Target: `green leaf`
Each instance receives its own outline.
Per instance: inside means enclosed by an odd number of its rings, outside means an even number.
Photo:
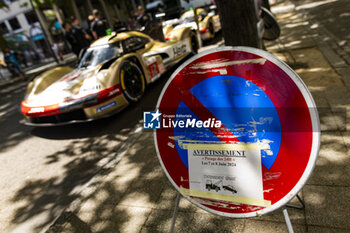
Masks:
[[[0,9],[7,10],[9,10],[9,6],[5,3],[2,1],[0,3]]]

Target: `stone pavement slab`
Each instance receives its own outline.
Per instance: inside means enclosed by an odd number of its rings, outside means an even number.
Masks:
[[[286,228],[284,216],[282,210],[283,209],[279,209],[275,211],[259,217],[253,218],[252,219],[252,220],[263,221],[263,225],[266,222],[274,222],[283,223]],[[291,221],[293,225],[296,224],[300,225],[304,225],[306,224],[305,217],[305,211],[294,208],[287,208],[288,213]],[[300,206],[300,204],[296,197],[289,203],[295,205]],[[302,199],[302,192],[298,194]],[[250,219],[246,220],[249,221]]]
[[[350,180],[348,176],[350,173],[350,158],[347,147],[345,145],[344,139],[340,132],[334,131],[336,132],[323,132],[321,135],[321,147],[318,160],[317,161],[316,166],[307,184],[330,186],[328,185],[345,186],[350,186]]]
[[[263,222],[254,220],[245,220],[245,224],[244,229],[242,232],[247,233],[255,233],[259,232],[264,233],[284,233],[288,232],[287,227],[285,223],[274,222],[266,221]],[[307,231],[307,227],[306,225],[302,225],[296,224],[293,223],[293,229],[295,233],[306,233]]]
[[[111,213],[107,214],[104,222],[101,222],[100,226],[96,230],[95,232],[127,232],[133,233],[140,232],[152,209],[148,208],[136,207],[131,208],[128,206],[117,205],[113,210],[112,215]]]
[[[323,43],[324,44],[319,45],[319,48],[327,59],[331,64],[334,68],[342,68],[347,67],[347,65],[345,61],[330,47],[327,45]]]
[[[348,68],[338,68],[336,69],[337,73],[342,76],[343,80],[344,83],[346,87],[350,90],[350,67],[346,67]]]
[[[343,229],[335,228],[331,228],[315,226],[308,226],[308,233],[336,233],[334,232],[339,233],[347,233],[350,231]]]
[[[175,228],[175,232],[233,232],[231,233],[239,232],[243,232],[244,226],[244,220],[240,219],[233,219],[222,217],[216,216],[212,214],[206,213],[179,212],[176,221]],[[172,211],[158,210],[152,212],[144,226],[143,230],[140,232],[169,232],[171,224],[171,221]]]
[[[308,21],[305,21],[304,17],[299,13],[295,12],[294,7],[288,7],[286,12],[279,14],[275,15],[281,29],[281,35],[277,40],[273,41],[263,41],[268,49],[268,51],[277,52],[277,51],[290,50],[303,48],[316,47],[315,39],[317,35],[316,31],[312,31],[308,30],[311,26]]]
[[[310,185],[306,185],[303,189],[304,199],[307,204],[305,210],[307,223],[311,225],[333,228],[333,232],[337,232],[337,229],[341,229],[350,231],[350,223],[349,219],[350,215],[349,209],[350,211],[350,187],[338,186]]]

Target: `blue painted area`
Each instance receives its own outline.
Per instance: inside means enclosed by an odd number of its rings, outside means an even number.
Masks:
[[[56,29],[58,30],[62,28],[61,24],[56,20],[54,23]]]
[[[41,34],[34,36],[32,39],[35,41],[39,40],[44,39],[44,35],[42,34]]]
[[[117,105],[116,101],[115,101],[108,103],[97,108],[96,109],[97,113],[98,112],[104,111],[112,107]]]
[[[220,141],[211,131],[210,129],[204,128],[181,128],[177,127],[175,128],[174,129],[174,136],[178,138],[179,140],[184,139],[190,140],[209,141]],[[175,121],[178,120],[182,120],[186,121],[188,119],[192,120],[193,119],[199,120],[199,118],[182,102],[181,101],[176,112],[176,116],[183,115],[189,115],[193,117],[175,117]],[[182,161],[188,169],[188,161],[187,150],[182,149],[178,142],[178,140],[174,140],[177,142],[175,144],[179,155]]]
[[[242,142],[256,142],[266,140],[270,141],[270,148],[272,155],[267,154],[265,151],[261,151],[263,165],[268,169],[272,166],[279,152],[281,141],[281,129],[280,120],[276,108],[270,99],[262,89],[248,80],[239,77],[228,75],[221,75],[212,77],[202,81],[193,87],[190,91],[200,102],[212,112],[212,114],[224,124],[226,128]],[[204,128],[196,129],[184,129],[174,128],[174,136],[184,136],[184,139],[211,141],[220,141],[210,130]],[[182,102],[178,105],[177,114],[190,115],[195,116],[193,112]],[[188,167],[187,150],[184,150],[176,143],[177,150],[184,164]]]

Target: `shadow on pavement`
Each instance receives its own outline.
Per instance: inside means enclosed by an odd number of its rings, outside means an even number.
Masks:
[[[0,109],[0,125],[1,129],[0,134],[0,152],[3,152],[16,145],[26,139],[32,136],[30,134],[30,129],[20,124],[19,122],[22,117],[19,109],[20,107],[20,103],[24,95],[25,88],[26,87],[22,85],[15,89],[11,90],[11,93],[5,92],[1,92]]]
[[[99,233],[106,232],[169,232],[176,192],[165,176],[158,162],[153,142],[152,133],[144,131],[142,135],[134,144],[113,171],[107,171],[106,176],[99,182],[93,183],[94,191],[85,196],[82,201],[73,212],[67,212],[73,215],[68,219],[57,222],[48,232],[70,232],[78,229],[80,225],[84,227],[89,226],[88,231]],[[317,59],[323,56],[315,49],[293,51],[295,56],[304,54],[304,58],[298,61],[307,65],[299,67],[297,71],[308,85],[318,107],[328,110],[320,113],[322,132],[323,130],[321,153],[315,170],[307,185],[302,190],[301,195],[306,202],[306,211],[288,209],[295,232],[306,232],[316,226],[327,229],[334,227],[341,229],[348,229],[347,217],[349,192],[349,181],[348,176],[350,160],[348,156],[348,150],[343,137],[349,134],[339,127],[342,122],[338,122],[339,118],[333,114],[332,109],[343,106],[350,106],[350,100],[348,91],[343,85],[340,78],[327,64],[323,64],[324,60]],[[220,217],[209,214],[199,209],[185,200],[181,198],[179,214],[176,223],[176,232],[285,232],[286,228],[281,210],[276,212],[256,218],[243,220]],[[333,215],[328,211],[321,211],[334,208],[339,215]],[[306,226],[306,224],[314,224],[315,226]],[[333,197],[338,191],[337,198]]]
[[[153,134],[149,132],[144,132],[120,163],[100,181],[92,184],[96,190],[83,198],[82,204],[73,212],[67,212],[74,215],[69,218],[62,219],[67,213],[60,217],[48,232],[52,233],[57,232],[73,232],[81,226],[89,226],[89,231],[98,233],[101,232],[169,232],[176,193],[174,188],[166,178],[161,168],[157,158],[153,143]],[[180,212],[176,221],[176,232],[217,232],[218,228],[222,232],[231,232],[234,225],[237,229],[242,228],[242,220],[236,220],[219,217],[201,211],[186,200],[182,199],[180,205]]]
[[[111,159],[118,156],[118,149],[122,147],[133,135],[132,130],[142,121],[143,111],[146,110],[154,109],[160,93],[164,85],[176,67],[172,67],[159,81],[149,85],[145,95],[141,102],[130,106],[120,113],[108,118],[84,124],[69,125],[60,127],[30,128],[19,126],[27,129],[26,135],[21,132],[17,141],[11,140],[11,145],[14,146],[27,136],[33,137],[34,136],[52,140],[68,140],[68,143],[60,149],[46,155],[43,163],[49,169],[56,164],[62,167],[62,172],[59,176],[37,179],[34,178],[28,179],[24,185],[14,193],[11,202],[22,204],[16,209],[11,221],[15,226],[37,218],[41,220],[35,226],[34,232],[39,231],[58,216],[72,201],[80,197],[81,187],[98,174],[106,174],[110,173],[112,168],[108,168],[104,167],[105,163],[101,163],[101,159],[107,158]],[[142,164],[138,164],[141,170],[148,164],[148,159],[138,158]],[[148,156],[144,150],[138,154],[154,159],[154,157]],[[100,189],[108,192],[109,183]],[[153,147],[153,142],[143,146]],[[22,117],[18,112],[18,116],[12,120]],[[112,196],[120,195],[117,191]],[[128,173],[131,171],[126,171],[123,173]],[[78,221],[73,221],[75,225]],[[43,213],[47,213],[46,215],[42,216]]]
[[[31,179],[13,195],[12,203],[22,202],[22,207],[16,209],[12,222],[18,224],[47,212],[49,213],[36,228],[37,232],[50,222],[75,199],[81,198],[81,204],[73,210],[67,210],[48,232],[165,232],[169,230],[176,193],[164,174],[156,156],[152,132],[143,132],[116,167],[101,167],[98,162],[108,155],[117,153],[116,148],[127,141],[134,126],[140,122],[143,110],[154,107],[163,86],[174,68],[168,74],[150,87],[143,101],[110,118],[90,123],[60,127],[27,129],[21,126],[1,134],[3,151],[30,137],[35,136],[50,139],[70,140],[68,144],[59,150],[47,155],[44,162],[48,165],[56,164],[60,160],[65,161],[63,175],[44,179]],[[318,106],[329,110],[320,113],[322,134],[322,147],[315,171],[301,194],[307,205],[305,212],[296,212],[290,216],[294,226],[301,232],[306,232],[305,223],[311,224],[310,229],[315,226],[334,227],[341,229],[350,229],[349,222],[347,218],[349,206],[349,186],[350,160],[348,154],[349,132],[342,130],[347,123],[333,114],[332,108],[350,107],[350,95],[341,80],[327,64],[323,64],[316,58],[323,56],[311,49],[310,51],[302,50],[292,53],[302,65],[294,67],[310,89]],[[180,211],[176,224],[176,231],[185,232],[224,232],[255,232],[251,229],[259,229],[263,232],[272,232],[286,230],[283,215],[273,218],[269,215],[249,220],[229,219],[212,215],[202,211],[182,199],[180,203]],[[302,44],[306,47],[314,46],[315,33],[305,37],[294,36],[291,29],[284,37],[288,48]],[[289,24],[289,28],[297,29],[296,33],[303,32],[305,28],[300,19],[291,15],[286,15],[284,24]],[[5,118],[11,117],[10,124],[19,118],[13,109]],[[89,181],[93,181],[87,189],[82,192],[74,192]],[[7,108],[6,101],[2,101],[0,108]],[[334,209],[337,214],[332,215],[328,210]],[[91,178],[98,176],[102,177],[96,180]],[[9,138],[2,136],[9,133]]]

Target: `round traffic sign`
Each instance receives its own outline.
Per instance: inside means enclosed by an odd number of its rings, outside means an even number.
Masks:
[[[317,158],[320,141],[319,119],[315,104],[310,93],[300,78],[293,70],[280,60],[267,52],[257,49],[245,47],[220,47],[197,55],[187,61],[175,71],[163,89],[157,104],[157,115],[160,124],[153,135],[159,160],[169,180],[180,193],[194,204],[212,213],[232,217],[252,217],[270,212],[284,205],[296,195],[306,182],[312,171]]]

